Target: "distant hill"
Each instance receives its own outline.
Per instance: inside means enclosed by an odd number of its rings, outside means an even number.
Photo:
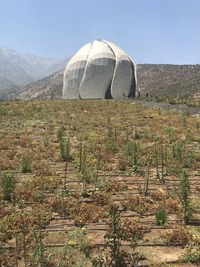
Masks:
[[[10,88],[16,87],[15,88],[17,91],[19,87],[23,86],[39,79],[57,71],[64,68],[69,59],[70,58],[62,59],[48,59],[34,55],[28,54],[19,53],[13,50],[5,48],[0,48],[0,75],[1,79],[0,86],[0,99],[8,97],[10,93]]]
[[[200,65],[180,65],[158,64],[142,64],[138,66],[138,83],[140,87],[143,97],[147,93],[154,96],[156,95],[160,96],[175,96],[180,95],[178,96],[185,97],[192,96],[199,92],[200,92]]]
[[[15,93],[16,93],[17,89],[18,91],[20,87],[18,86],[10,80],[0,76],[0,99],[6,99],[10,98],[7,96],[10,96]],[[6,91],[3,89],[6,88]]]
[[[63,75],[64,71],[62,70],[55,73],[41,79],[25,86],[21,88],[19,92],[15,94],[14,98],[25,99],[23,100],[34,99],[48,99],[57,98],[61,97],[62,93],[63,81]]]
[[[138,79],[138,85],[141,90],[141,95],[144,96],[147,94],[155,96],[157,95],[168,96],[175,96],[179,95],[183,97],[188,96],[192,96],[199,92],[200,92],[200,65],[178,65],[156,64],[139,64],[137,69]],[[23,99],[45,99],[61,97],[62,92],[63,78],[63,70],[42,79],[28,85],[22,88],[20,93],[15,97]]]

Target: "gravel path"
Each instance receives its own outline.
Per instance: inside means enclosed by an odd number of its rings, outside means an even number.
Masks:
[[[170,111],[182,113],[186,113],[191,115],[200,114],[200,107],[189,107],[183,104],[172,105],[168,103],[158,102],[153,101],[137,100],[133,100],[133,103],[136,103],[146,107],[155,108],[160,108],[167,111]]]

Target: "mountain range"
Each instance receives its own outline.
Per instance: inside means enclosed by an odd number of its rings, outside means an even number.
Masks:
[[[69,59],[70,58],[58,59],[49,59],[31,54],[19,53],[13,50],[5,48],[0,47],[0,98],[3,99],[7,98],[11,93],[16,92],[20,89],[19,88],[23,86],[46,76],[59,70],[64,68]]]

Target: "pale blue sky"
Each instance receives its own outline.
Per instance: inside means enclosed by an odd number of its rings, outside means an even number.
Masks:
[[[132,56],[136,63],[175,63],[179,64],[200,63],[200,0],[0,0],[0,46],[12,48],[20,52],[26,52],[48,57],[57,57],[70,56],[86,43],[98,38],[108,40],[117,44]]]

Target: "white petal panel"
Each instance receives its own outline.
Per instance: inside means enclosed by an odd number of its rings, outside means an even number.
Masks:
[[[115,64],[115,58],[109,46],[105,43],[101,41],[94,41],[89,57],[88,56],[88,61],[85,67],[85,71],[80,88],[80,97],[84,99],[93,98],[105,98],[106,92],[107,90],[110,86],[112,80]]]
[[[64,73],[63,88],[63,98],[70,99],[76,99],[80,98],[80,86],[84,72],[86,63],[92,46],[92,42],[82,47],[72,58],[67,65],[67,66]]]
[[[116,61],[114,73],[111,85],[111,93],[113,98],[116,99],[122,99],[129,96],[134,73],[132,68],[131,63],[129,58],[123,50],[111,42],[105,41],[111,47],[115,55],[115,59]]]

